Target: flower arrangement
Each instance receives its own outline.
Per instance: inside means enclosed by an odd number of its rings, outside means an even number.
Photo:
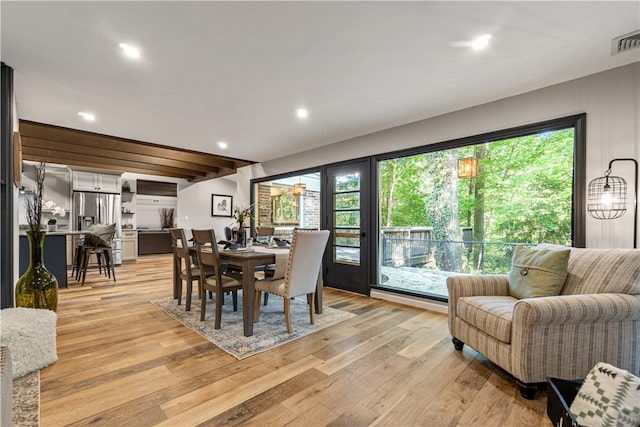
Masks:
[[[51,211],[52,217],[48,220],[47,224],[50,225],[54,225],[58,222],[57,221],[55,217],[57,215],[61,217],[61,218],[65,216],[66,212],[64,208],[57,206],[57,204],[53,201],[45,201],[43,204],[43,208],[52,210]]]
[[[238,224],[238,228],[243,228],[244,224],[247,219],[253,219],[252,213],[254,205],[253,204],[245,208],[240,207],[242,206],[235,206],[233,213],[233,217]]]
[[[41,229],[42,211],[43,205],[42,201],[43,195],[43,188],[46,171],[45,172],[46,164],[41,162],[36,168],[36,179],[35,183],[36,185],[34,193],[28,195],[25,199],[26,216],[30,231],[34,232],[39,232]]]

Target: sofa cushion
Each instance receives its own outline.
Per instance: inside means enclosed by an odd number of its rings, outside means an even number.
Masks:
[[[640,294],[640,249],[605,249],[583,248],[571,248],[571,254],[569,259],[568,272],[565,284],[561,292],[562,295],[605,293],[621,293],[633,295]],[[567,248],[562,246],[547,244],[540,244],[535,248],[546,249]]]
[[[473,296],[458,298],[457,311],[456,315],[466,322],[499,340],[506,343],[511,343],[512,327],[512,316],[514,307],[518,299],[508,296]]]
[[[563,287],[566,278],[570,252],[569,248],[555,249],[547,249],[527,248],[523,246],[517,246],[512,261],[512,265],[509,275],[509,287],[511,296],[522,299],[529,298],[559,295]]]

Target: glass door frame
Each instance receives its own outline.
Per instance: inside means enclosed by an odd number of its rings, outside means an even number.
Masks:
[[[361,222],[361,233],[365,233],[365,242],[369,242],[360,250],[360,265],[364,265],[364,270],[365,274],[363,288],[358,290],[348,290],[369,296],[372,285],[372,279],[375,275],[377,271],[377,260],[376,256],[378,248],[378,239],[375,237],[377,232],[378,218],[375,209],[377,205],[377,179],[375,173],[376,162],[372,156],[367,156],[335,163],[323,165],[322,168],[321,178],[325,189],[329,187],[328,177],[328,170],[336,168],[347,167],[351,164],[366,163],[365,167],[369,181],[366,185],[369,190],[364,199],[369,201],[368,206],[362,204],[361,198],[360,209],[365,211],[365,217],[364,226]],[[331,222],[329,217],[333,212],[333,206],[331,198],[326,193],[322,195],[321,210],[323,213],[321,224],[322,229],[330,229]],[[324,271],[325,283],[329,272],[329,265],[327,261],[333,254],[333,245],[328,243],[325,255]],[[331,235],[330,240],[335,238]]]

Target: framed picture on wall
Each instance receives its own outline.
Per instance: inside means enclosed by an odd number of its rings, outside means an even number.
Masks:
[[[271,198],[272,209],[271,214],[272,225],[299,225],[299,198],[292,193],[286,192],[281,195],[273,196]]]
[[[215,217],[232,217],[232,195],[222,195],[212,194],[211,209],[211,215]]]

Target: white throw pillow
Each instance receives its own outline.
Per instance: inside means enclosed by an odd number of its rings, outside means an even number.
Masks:
[[[589,373],[570,407],[571,411],[579,424],[591,427],[618,426],[636,427],[640,425],[640,378],[627,371],[605,363],[598,363]]]

